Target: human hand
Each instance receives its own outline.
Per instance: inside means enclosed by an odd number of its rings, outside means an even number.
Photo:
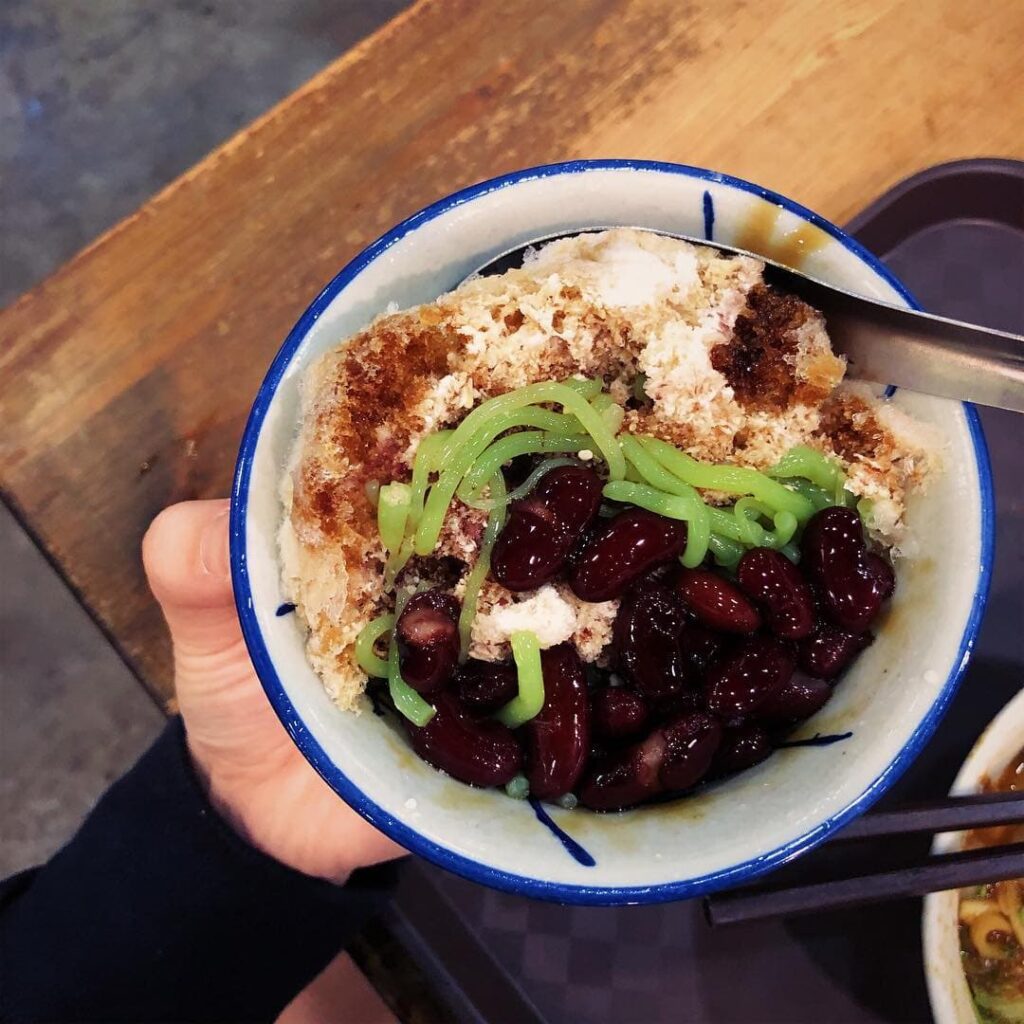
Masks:
[[[353,870],[402,855],[405,851],[381,834],[340,799],[309,765],[292,742],[266,698],[248,656],[233,601],[228,548],[228,500],[189,501],[164,509],[151,525],[143,541],[143,561],[151,589],[162,608],[172,636],[177,701],[185,724],[189,750],[215,807],[248,842],[278,860],[307,874],[342,883]]]

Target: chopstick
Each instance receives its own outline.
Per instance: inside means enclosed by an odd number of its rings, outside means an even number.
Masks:
[[[866,814],[842,828],[831,842],[853,841],[899,835],[927,832],[937,833],[989,827],[1024,822],[1024,792],[994,792],[952,796],[939,800],[924,802],[888,811],[880,811]]]
[[[921,896],[933,892],[1006,880],[1024,875],[1024,842],[998,847],[990,847],[935,856],[916,866],[861,876],[773,890],[735,891],[710,897],[705,902],[705,914],[710,924],[716,926],[853,907],[894,898]]]
[[[931,892],[1024,877],[1024,842],[931,856],[909,866],[812,883],[739,890],[715,895],[705,900],[705,914],[713,926],[857,906],[888,899],[919,896]],[[959,796],[866,815],[843,828],[831,842],[835,843],[931,832],[940,833],[1024,822],[1024,792],[997,792]]]

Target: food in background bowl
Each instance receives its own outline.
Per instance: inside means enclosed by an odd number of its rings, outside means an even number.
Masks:
[[[962,964],[980,1019],[991,1024],[1021,1024],[1024,1020],[1024,877],[961,890],[958,906],[959,929]],[[971,831],[965,840],[964,847],[969,848],[1024,842],[1024,823]],[[981,791],[1024,791],[1024,747],[996,779],[983,778]]]
[[[302,426],[282,488],[285,514],[279,535],[285,590],[308,629],[307,655],[337,704],[357,711],[369,678],[387,679],[386,693],[420,756],[462,781],[603,811],[627,807],[757,763],[830,697],[835,680],[871,639],[870,629],[895,585],[890,559],[907,546],[906,500],[936,466],[934,444],[926,431],[862,386],[842,382],[845,365],[831,350],[822,317],[807,305],[764,284],[762,263],[648,232],[617,229],[557,240],[529,255],[523,268],[468,282],[432,303],[387,314],[312,365],[306,377]]]

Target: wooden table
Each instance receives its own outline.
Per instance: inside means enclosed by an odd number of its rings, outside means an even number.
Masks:
[[[238,440],[251,399],[278,344],[314,294],[358,250],[405,215],[462,185],[519,167],[571,157],[630,156],[682,161],[730,172],[780,190],[839,223],[897,180],[928,165],[968,155],[1024,156],[1022,85],[1024,78],[1024,4],[1017,0],[867,0],[863,2],[750,0],[435,0],[414,6],[204,160],[0,316],[0,480],[7,500],[144,684],[165,703],[172,700],[168,642],[139,565],[139,541],[150,518],[170,501],[226,494]]]

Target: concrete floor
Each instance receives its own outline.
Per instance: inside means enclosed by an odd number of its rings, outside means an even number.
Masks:
[[[150,4],[131,0],[2,0],[0,7],[0,306],[29,288],[216,146],[406,5],[404,0],[177,0]],[[6,510],[0,509],[0,862],[0,877],[45,859],[66,840],[105,787],[132,763],[160,728],[161,715]]]

